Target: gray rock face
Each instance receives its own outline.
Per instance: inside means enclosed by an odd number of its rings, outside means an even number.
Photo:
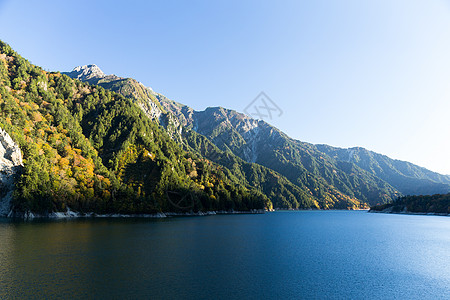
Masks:
[[[14,182],[15,176],[22,167],[23,165],[22,159],[22,155],[19,147],[5,131],[0,128],[0,216],[6,216],[10,213],[12,196],[14,188]]]
[[[259,152],[261,151],[262,145],[266,146],[275,143],[276,135],[272,134],[272,128],[266,123],[260,120],[256,120],[238,112],[218,107],[210,107],[203,111],[196,111],[191,108],[167,99],[162,99],[161,104],[164,108],[178,118],[182,125],[188,127],[197,132],[211,139],[212,142],[221,149],[225,151],[229,148],[234,153],[246,161],[254,163],[258,161]],[[229,141],[235,141],[231,144]]]
[[[90,65],[78,66],[74,68],[71,72],[63,73],[65,74],[72,78],[79,79],[77,80],[85,81],[89,82],[93,80],[98,80],[106,76],[103,72],[97,65],[93,64]]]

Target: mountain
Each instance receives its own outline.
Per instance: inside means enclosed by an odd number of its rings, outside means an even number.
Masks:
[[[257,121],[239,113],[221,108],[208,108],[204,111],[198,112],[165,99],[162,104],[166,109],[171,111],[178,116],[182,123],[211,138],[215,144],[222,148],[228,148],[246,161],[253,161],[278,171],[292,181],[296,183],[296,178],[301,172],[300,165],[311,173],[320,176],[344,193],[373,204],[380,203],[394,199],[401,194],[408,195],[420,195],[443,194],[450,192],[450,176],[442,175],[411,163],[392,159],[386,156],[361,148],[342,149],[324,145],[314,145],[292,139],[264,121]],[[385,192],[377,195],[372,192],[378,189]],[[296,166],[294,170],[290,169]]]
[[[353,164],[336,160],[321,152],[314,145],[292,139],[278,129],[263,121],[253,119],[241,113],[219,107],[208,108],[204,111],[197,111],[169,100],[163,99],[161,103],[165,109],[174,113],[183,125],[205,136],[221,149],[230,151],[246,161],[260,164],[278,172],[300,187],[307,190],[320,199],[328,197],[327,193],[338,193],[373,204],[387,202],[401,194],[386,182]]]
[[[164,212],[181,212],[221,210],[248,210],[270,208],[272,203],[264,193],[233,175],[231,171],[191,151],[184,150],[159,124],[151,119],[131,100],[117,93],[73,79],[58,72],[47,72],[32,64],[12,50],[10,46],[0,41],[0,126],[3,140],[1,153],[6,160],[2,172],[8,167],[19,167],[16,179],[9,173],[8,178],[13,180],[13,199],[7,197],[10,193],[9,187],[2,177],[0,203],[10,202],[8,215],[21,216],[33,214],[45,215],[72,210],[83,213],[121,213],[134,214]],[[92,72],[80,67],[81,77],[90,80],[99,76],[110,79],[97,69]],[[18,160],[18,152],[23,156],[23,161]]]
[[[204,137],[222,151],[232,154],[246,162],[259,164],[277,172],[299,188],[325,204],[330,203],[333,208],[339,201],[339,197],[346,197],[373,204],[389,202],[403,194],[429,194],[450,192],[450,177],[436,173],[410,163],[398,161],[362,148],[341,149],[325,145],[315,145],[292,139],[282,132],[264,121],[254,119],[234,111],[219,107],[210,107],[203,111],[196,111],[187,106],[168,99],[148,88],[148,95],[140,96],[136,93],[132,95],[121,92],[134,81],[136,86],[137,81],[130,79],[115,81],[114,90],[134,99],[135,103],[153,102],[153,113],[147,113],[150,117],[156,112],[170,122],[159,122],[172,134],[172,138],[186,146],[186,136],[194,132]],[[109,89],[104,83],[100,79],[97,83]],[[146,89],[141,83],[140,88]]]

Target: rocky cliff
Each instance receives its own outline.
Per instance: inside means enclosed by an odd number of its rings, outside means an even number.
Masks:
[[[10,212],[10,208],[14,187],[14,181],[15,175],[19,172],[22,167],[22,155],[20,150],[18,146],[6,132],[0,128],[0,217],[7,216]]]

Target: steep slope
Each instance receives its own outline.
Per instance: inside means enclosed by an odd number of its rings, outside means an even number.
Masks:
[[[450,193],[450,176],[442,175],[428,170],[424,168],[405,161],[395,160],[381,154],[376,153],[360,147],[345,149],[333,147],[326,145],[316,145],[318,149],[337,160],[349,162],[354,164],[389,183],[405,195],[420,195],[443,194]]]
[[[132,100],[135,104],[139,106],[149,118],[163,126],[172,138],[181,143],[180,137],[181,131],[180,124],[177,119],[173,117],[172,113],[167,113],[161,105],[158,99],[161,95],[157,94],[150,88],[145,86],[141,83],[131,78],[124,78],[113,75],[105,75],[98,66],[94,65],[88,65],[75,67],[71,72],[61,72],[70,77],[93,85],[97,85],[109,90],[120,94]]]
[[[342,194],[334,189],[330,188],[325,191],[324,196],[320,198],[313,196],[313,193],[305,186],[300,187],[290,181],[285,177],[277,172],[259,164],[246,162],[229,151],[222,151],[208,139],[192,130],[184,127],[181,134],[184,144],[193,151],[227,168],[243,183],[247,183],[251,186],[256,187],[268,196],[271,200],[276,208],[314,208],[327,209],[331,208],[338,209],[352,209],[367,208],[366,204],[354,198]]]
[[[403,194],[410,194],[414,195],[444,193],[450,192],[450,176],[442,175],[428,170],[408,162],[394,160],[386,156],[361,148],[342,149],[324,145],[313,145],[291,139],[277,129],[262,121],[254,120],[236,112],[220,108],[208,108],[204,111],[198,112],[176,102],[165,99],[161,103],[168,110],[173,112],[182,123],[207,136],[219,147],[229,149],[247,161],[254,161],[278,171],[292,181],[297,182],[290,174],[301,174],[301,165],[314,174],[318,174],[341,191],[349,195],[368,201],[373,204],[395,199],[399,194],[396,190]],[[361,178],[364,182],[358,182],[354,179],[348,180],[348,176]],[[375,191],[380,189],[388,192],[377,195]],[[284,145],[284,149],[278,145]]]
[[[363,148],[340,149],[325,145],[313,145],[291,139],[275,128],[262,121],[257,121],[239,113],[221,108],[209,108],[201,112],[194,111],[188,107],[183,106],[172,101],[165,100],[161,102],[164,107],[177,115],[181,122],[212,139],[214,143],[220,147],[229,149],[247,161],[254,161],[278,171],[292,181],[296,182],[292,175],[301,174],[300,165],[308,171],[320,176],[344,193],[369,202],[373,204],[395,199],[399,194],[395,190],[401,193],[414,195],[444,193],[450,192],[450,177],[436,173],[410,163],[391,159],[386,156],[369,151]],[[388,192],[376,195],[377,188]],[[363,179],[359,183],[356,178]]]
[[[17,216],[30,212],[44,214],[56,211],[64,211],[69,207],[80,212],[119,213],[149,213],[165,211],[236,210],[260,209],[271,205],[269,199],[259,191],[249,186],[243,185],[230,172],[226,173],[223,168],[206,159],[184,150],[156,123],[151,120],[130,100],[116,93],[72,79],[59,73],[49,73],[31,64],[11,49],[7,44],[0,41],[0,125],[19,146],[23,154],[23,169],[15,185],[14,197],[10,208]]]
[[[243,114],[219,107],[208,108],[204,111],[195,111],[188,107],[164,98],[161,102],[165,109],[175,114],[182,124],[207,137],[222,150],[228,150],[247,161],[254,162],[270,168],[278,172],[303,189],[307,188],[316,197],[322,199],[328,197],[327,193],[331,191],[374,204],[389,201],[401,194],[386,182],[351,163],[336,160],[317,150],[314,145],[292,139],[274,127],[263,121],[253,119]]]

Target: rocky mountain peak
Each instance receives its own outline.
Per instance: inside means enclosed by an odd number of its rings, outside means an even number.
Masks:
[[[66,73],[69,77],[79,79],[77,80],[85,81],[89,81],[94,79],[98,79],[102,78],[106,76],[104,72],[96,65],[94,64],[89,64],[91,65],[78,66],[74,68],[71,72]]]

